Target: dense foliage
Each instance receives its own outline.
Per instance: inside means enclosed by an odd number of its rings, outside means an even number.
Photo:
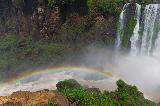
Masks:
[[[80,14],[82,14],[86,13],[88,8],[89,11],[99,12],[97,13],[103,15],[109,14],[112,15],[117,15],[115,16],[119,15],[120,11],[121,11],[121,7],[128,1],[124,0],[48,0],[48,4],[49,8],[53,8],[57,6],[57,7],[64,9],[64,8],[67,9],[69,8],[70,9],[65,11],[68,12],[68,11],[73,12],[82,12],[82,11],[84,12]]]
[[[100,14],[104,15],[104,16],[108,15],[112,15],[119,16],[119,15],[121,11],[122,6],[125,4],[125,0],[95,0],[97,1],[93,0],[88,0],[88,5],[90,10],[92,11],[96,11]]]
[[[56,86],[58,91],[63,91],[64,88],[71,88],[69,89],[76,88],[80,88],[81,86],[77,81],[73,79],[68,79],[70,80],[66,80],[64,81],[58,82]]]
[[[0,69],[1,69],[0,73],[1,81],[7,76],[20,73],[21,70],[25,70],[28,68],[26,67],[33,68],[39,66],[46,65],[49,63],[51,63],[55,65],[63,61],[68,52],[70,51],[67,45],[49,42],[43,41],[35,41],[30,37],[24,38],[20,38],[14,35],[7,35],[9,36],[2,37],[0,40]],[[10,72],[12,71],[13,73]]]
[[[114,44],[114,39],[116,35],[117,24],[118,22],[118,18],[123,6],[129,0],[2,0],[0,3],[0,35],[4,35],[10,33],[22,36],[31,36],[37,40],[46,39],[46,38],[52,40],[52,41],[70,43],[85,42],[83,43],[101,42],[107,44]],[[142,1],[140,0],[136,1],[141,4],[143,2],[147,4],[152,2],[152,0],[146,0]],[[125,41],[125,45],[130,43]],[[37,9],[38,11],[43,10],[39,13],[37,13]],[[37,16],[34,20],[33,17]],[[127,38],[123,40],[129,40]]]
[[[156,104],[144,98],[143,94],[139,91],[138,90],[135,86],[128,85],[123,81],[121,80],[117,81],[117,83],[118,89],[113,92],[103,91],[105,92],[99,92],[91,90],[90,89],[92,88],[86,88],[82,86],[78,87],[73,87],[73,82],[77,85],[78,83],[74,80],[66,80],[58,83],[57,85],[61,85],[62,86],[57,86],[57,89],[65,95],[67,96],[68,100],[72,103],[76,104],[79,106],[156,106]]]

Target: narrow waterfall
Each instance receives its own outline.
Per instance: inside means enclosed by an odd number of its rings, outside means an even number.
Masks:
[[[128,3],[126,4],[125,4],[119,18],[119,22],[117,32],[116,46],[116,49],[120,49],[119,48],[121,44],[121,40],[124,34],[123,32],[125,19],[125,12],[127,7],[129,3]]]
[[[160,46],[160,44],[158,44],[160,41],[158,37],[159,32],[160,33],[159,29],[160,31],[159,27],[160,29],[160,15],[159,17],[160,11],[160,5],[158,4],[150,4],[146,6],[144,13],[144,23],[143,34],[142,38],[141,51],[142,54],[146,54],[149,55],[154,54],[155,48],[158,48],[156,47]]]
[[[136,8],[135,17],[137,22],[135,27],[133,33],[132,37],[130,38],[131,44],[131,54],[136,55],[134,54],[138,54],[139,50],[138,44],[139,44],[140,37],[139,34],[140,28],[140,24],[141,10],[141,5],[137,4],[136,3]]]
[[[123,49],[123,44],[121,43],[125,43],[123,41],[124,36],[128,36],[128,37],[132,35],[132,34],[133,33],[129,34],[127,29],[129,24],[128,23],[132,21],[132,18],[135,18],[136,22],[137,23],[135,28],[134,31],[134,36],[132,41],[134,41],[132,42],[136,41],[137,38],[136,37],[138,36],[139,26],[140,26],[139,24],[141,12],[141,5],[140,5],[136,3],[136,5],[134,4],[129,3],[125,4],[119,18],[119,21],[117,33],[116,46],[116,50],[118,50],[118,52],[121,48],[122,47]],[[133,46],[135,47],[134,44]]]

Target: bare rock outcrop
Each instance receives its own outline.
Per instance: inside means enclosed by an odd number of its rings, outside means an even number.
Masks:
[[[20,91],[12,93],[10,96],[4,96],[0,97],[0,106],[48,106],[48,100],[52,100],[56,102],[59,106],[69,106],[69,103],[66,97],[59,93],[55,91],[48,91],[44,90],[44,91],[31,92],[27,91]]]

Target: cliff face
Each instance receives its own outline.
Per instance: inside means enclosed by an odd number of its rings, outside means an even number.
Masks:
[[[35,92],[21,91],[17,91],[19,92],[15,92],[9,96],[4,96],[0,97],[0,106],[48,106],[48,101],[51,100],[49,101],[54,101],[60,106],[69,106],[69,103],[65,96],[62,95],[62,94],[52,91],[41,91]]]
[[[121,10],[121,5],[123,5],[123,3],[114,3],[115,7],[111,8],[108,8],[108,6],[101,7],[101,5],[96,5],[101,1],[93,1],[85,0],[65,1],[63,4],[63,0],[57,1],[55,0],[57,3],[54,7],[52,3],[46,3],[50,0],[25,0],[21,1],[17,0],[0,0],[0,36],[2,36],[10,34],[15,34],[21,36],[19,37],[30,36],[37,40],[42,39],[48,39],[57,42],[76,42],[82,40],[88,40],[85,42],[95,41],[100,40],[100,41],[104,40],[104,42],[109,38],[113,38],[116,34],[116,30],[118,18],[117,17],[119,16],[114,13],[118,14]],[[101,20],[96,20],[100,17],[103,19],[102,22],[98,22]],[[111,4],[112,6],[112,2],[110,2],[106,4],[107,5]],[[114,11],[112,13],[112,10],[116,10]],[[101,25],[97,27],[97,25]],[[106,10],[104,9],[107,8]]]

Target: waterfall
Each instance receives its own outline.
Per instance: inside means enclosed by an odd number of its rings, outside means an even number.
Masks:
[[[121,39],[123,36],[124,35],[123,32],[125,19],[125,15],[126,7],[127,7],[129,3],[125,4],[121,13],[120,14],[118,27],[117,32],[116,46],[116,49],[120,49],[119,48],[121,44]]]
[[[152,4],[146,5],[143,16],[143,23],[144,24],[140,25],[141,21],[140,22],[141,16],[141,5],[137,4],[136,3],[136,8],[134,18],[135,16],[136,22],[136,23],[135,27],[133,31],[133,33],[130,39],[131,45],[130,53],[133,55],[141,54],[146,55],[160,55],[160,4]],[[122,11],[120,15],[119,24],[119,26],[117,32],[117,38],[116,47],[120,49],[121,44],[122,42],[122,38],[124,35],[124,29],[126,18],[126,9],[129,3],[124,6]],[[143,30],[140,30],[141,29]]]
[[[159,19],[160,17],[158,17],[159,15],[160,10],[158,9],[160,9],[160,5],[158,4],[150,4],[146,6],[144,13],[144,26],[142,40],[141,49],[141,53],[144,54],[150,55],[153,54],[158,45],[157,45],[160,41],[160,40],[158,40],[159,29],[160,27],[159,22],[160,24],[160,19]]]
[[[141,10],[141,5],[137,4],[136,3],[136,8],[135,17],[137,22],[135,27],[133,33],[132,37],[130,38],[131,44],[131,54],[134,54],[132,55],[137,54],[138,54],[139,50],[138,43],[140,42],[138,42],[140,38],[139,34],[140,28],[140,24]]]
[[[127,23],[128,22],[130,21],[131,17],[135,17],[137,23],[135,29],[134,27],[134,32],[131,40],[132,44],[132,48],[136,49],[134,48],[136,48],[136,43],[138,39],[139,27],[140,27],[139,23],[141,14],[141,5],[140,5],[136,3],[136,5],[134,6],[136,6],[134,10],[133,8],[133,4],[129,3],[128,3],[126,4],[125,4],[119,18],[119,21],[117,33],[116,46],[116,50],[120,51],[118,50],[120,50],[122,46],[121,43],[122,45],[122,40],[124,36],[125,35],[126,35],[126,31]],[[129,35],[127,35],[127,36],[131,36]],[[132,9],[131,11],[129,10]]]
[[[157,39],[155,44],[155,48],[153,54],[154,55],[160,55],[160,31],[159,31]]]

